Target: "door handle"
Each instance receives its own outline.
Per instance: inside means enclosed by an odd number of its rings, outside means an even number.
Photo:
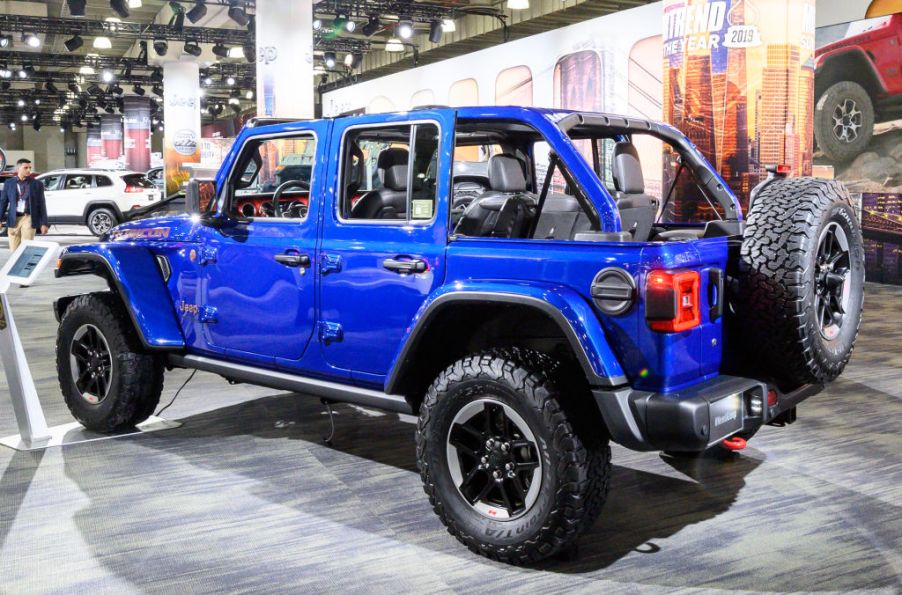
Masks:
[[[427,271],[427,265],[426,261],[419,259],[402,260],[390,258],[383,260],[383,267],[386,269],[403,274],[414,273],[421,273]]]
[[[278,254],[274,257],[276,261],[286,266],[295,267],[309,267],[311,262],[310,258],[307,254],[293,253],[284,253],[282,254]]]

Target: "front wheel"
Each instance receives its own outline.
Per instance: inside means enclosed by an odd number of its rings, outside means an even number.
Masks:
[[[111,210],[107,208],[98,208],[91,211],[87,218],[87,225],[92,234],[99,237],[108,232],[118,223],[118,219],[115,213]]]
[[[528,564],[553,555],[572,546],[579,535],[593,524],[605,500],[610,472],[610,451],[603,426],[584,439],[574,430],[575,419],[562,407],[560,391],[553,377],[554,360],[529,350],[508,349],[463,358],[442,372],[430,388],[421,409],[417,433],[418,462],[425,490],[436,512],[451,534],[478,554],[509,563]]]
[[[158,404],[162,388],[163,367],[156,357],[145,352],[136,338],[129,319],[117,297],[111,294],[98,293],[79,296],[66,309],[59,326],[56,349],[59,384],[65,401],[75,419],[88,429],[99,432],[110,432],[134,426],[148,418]]]

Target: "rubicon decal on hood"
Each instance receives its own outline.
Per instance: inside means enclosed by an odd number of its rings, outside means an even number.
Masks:
[[[110,239],[116,241],[126,240],[151,239],[163,239],[168,237],[170,232],[170,228],[164,227],[158,227],[154,228],[147,228],[114,230],[110,234]]]

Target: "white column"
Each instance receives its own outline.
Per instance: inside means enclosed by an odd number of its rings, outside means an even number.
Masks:
[[[310,118],[314,116],[312,0],[257,0],[256,6],[257,80],[257,116]]]
[[[163,65],[164,111],[164,139],[163,156],[167,195],[177,192],[189,178],[191,172],[184,167],[184,163],[197,163],[201,160],[199,144],[201,124],[199,98],[199,65],[195,62],[168,62]]]

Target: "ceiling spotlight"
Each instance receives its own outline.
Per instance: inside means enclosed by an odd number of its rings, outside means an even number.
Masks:
[[[404,52],[404,45],[399,39],[395,38],[390,38],[385,45],[385,51],[394,53],[397,52]]]
[[[109,70],[103,70],[102,73],[101,78],[104,83],[109,83],[113,81],[115,77],[114,76],[113,72]]]
[[[187,41],[184,46],[183,51],[187,54],[197,57],[202,53],[202,50],[196,41]]]
[[[4,65],[5,66],[0,67],[0,78],[7,79],[11,78],[12,74],[12,71],[10,70]]]
[[[81,92],[81,88],[78,84],[74,82],[70,82],[67,86],[68,90],[72,92],[73,93],[77,94]]]
[[[370,37],[372,36],[380,30],[382,26],[380,19],[376,15],[369,17],[368,21],[361,29],[361,31],[365,36]]]
[[[249,19],[247,14],[242,6],[243,3],[236,0],[229,0],[228,16],[236,23],[241,26],[247,26],[249,22]]]
[[[93,47],[96,49],[111,49],[112,47],[110,38],[103,36],[95,37],[93,41]]]
[[[14,122],[10,122],[9,127],[12,130],[16,130],[16,123]]]
[[[240,100],[237,98],[231,97],[233,98],[229,98],[228,103],[231,105],[238,105],[240,104]]]
[[[25,100],[21,98],[17,100],[17,106],[21,108],[22,107],[24,107],[26,102],[25,101]]]
[[[28,46],[32,48],[37,48],[41,46],[41,40],[33,33],[29,32],[25,32],[22,36],[22,41]]]
[[[34,100],[34,104],[36,105],[40,105],[41,103],[41,102],[40,98],[35,98]]]
[[[139,84],[135,84],[134,86],[133,84],[133,93],[139,96],[144,96],[146,92],[144,88]]]
[[[245,98],[248,100],[252,100],[254,97],[254,93],[252,90],[248,90],[245,95]]]
[[[234,86],[236,81],[235,80],[234,76],[230,76],[225,79],[226,84],[229,86]]]
[[[443,32],[447,33],[456,32],[456,25],[454,20],[450,18],[446,18],[442,20],[442,26]]]
[[[153,41],[153,47],[156,54],[161,57],[166,55],[168,48],[168,42],[164,39],[157,39]]]
[[[152,88],[152,92],[156,95],[160,97],[164,96],[163,95],[163,88],[158,85],[154,85]]]
[[[108,114],[113,114],[115,110],[113,105],[109,103],[104,104],[104,111]]]
[[[323,56],[324,64],[325,62],[326,67],[331,69],[335,66],[336,62],[336,56],[335,52],[325,52]]]
[[[69,8],[70,16],[75,17],[81,17],[85,16],[86,0],[67,0],[67,4]]]
[[[313,30],[318,31],[322,29],[322,20],[318,18],[315,18],[312,23]]]
[[[25,68],[21,68],[17,73],[17,74],[20,79],[24,79],[28,77],[28,73]]]
[[[93,83],[87,88],[87,92],[92,95],[102,95],[103,93],[102,89],[95,83]]]
[[[10,35],[0,35],[0,48],[5,48],[9,47],[12,43],[12,36]]]
[[[247,62],[249,63],[253,63],[257,61],[256,47],[254,43],[249,43],[243,46],[243,53]]]
[[[123,91],[122,87],[117,84],[114,84],[111,89],[111,93],[118,95],[122,95]]]
[[[441,21],[437,20],[433,20],[430,24],[429,41],[435,44],[439,43],[441,40],[443,32],[443,27]]]
[[[47,81],[45,84],[45,89],[49,92],[54,94],[58,93],[58,89],[52,81]]]
[[[210,76],[206,76],[203,81],[203,84],[206,86],[211,86],[213,81],[212,82],[212,78]]]
[[[212,48],[212,53],[217,56],[221,58],[229,58],[229,49],[225,47],[222,43],[216,43]]]
[[[348,20],[345,24],[345,28],[347,32],[353,33],[356,29],[356,24],[353,20]]]
[[[20,119],[21,119],[22,122],[27,122],[29,118],[28,119],[28,115],[24,114],[22,114]]]
[[[111,8],[122,18],[124,19],[129,17],[130,13],[126,0],[111,0],[110,3]]]
[[[76,33],[73,37],[65,41],[64,45],[67,51],[71,53],[81,48],[84,44],[84,40]]]
[[[154,69],[151,73],[150,77],[151,81],[158,82],[163,82],[163,74],[162,69],[158,67]]]
[[[186,15],[189,21],[194,24],[206,16],[207,8],[204,2],[200,0],[198,0],[195,4],[191,9],[187,11]]]
[[[398,24],[397,28],[397,32],[398,36],[402,39],[409,39],[413,34],[414,27],[413,22],[408,19],[402,19]]]

